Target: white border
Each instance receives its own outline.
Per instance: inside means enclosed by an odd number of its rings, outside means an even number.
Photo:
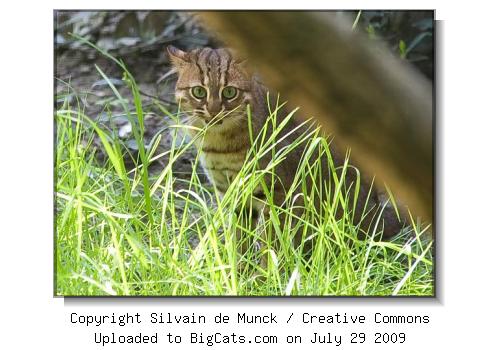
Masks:
[[[86,333],[67,324],[69,312],[101,313],[156,310],[178,312],[234,312],[240,310],[285,313],[291,311],[370,313],[378,310],[388,313],[426,313],[432,316],[432,326],[409,330],[412,334],[412,341],[400,347],[408,349],[437,348],[492,348],[497,344],[499,300],[498,264],[499,230],[497,221],[499,192],[498,178],[499,122],[498,92],[499,70],[498,20],[495,12],[481,2],[465,5],[449,2],[422,1],[416,2],[378,1],[376,5],[368,1],[326,3],[322,2],[308,3],[312,8],[437,8],[437,19],[444,20],[441,70],[436,77],[443,80],[438,109],[440,121],[439,152],[442,172],[438,182],[441,214],[440,253],[442,295],[436,300],[419,301],[397,300],[322,300],[318,301],[220,300],[201,301],[185,300],[121,301],[73,305],[52,297],[52,85],[52,8],[138,8],[140,3],[129,1],[101,1],[52,1],[45,4],[17,2],[3,5],[1,26],[2,40],[1,80],[2,98],[1,146],[2,155],[0,176],[2,187],[1,235],[2,240],[1,264],[2,308],[0,344],[18,348],[27,346],[57,349],[90,349]],[[209,6],[215,8],[247,8],[251,5],[222,1]],[[174,7],[180,3],[155,1],[145,5],[153,8]],[[207,3],[184,1],[182,8],[207,8]],[[299,333],[305,327],[281,328],[276,332]],[[255,0],[251,6],[273,8],[277,5]]]

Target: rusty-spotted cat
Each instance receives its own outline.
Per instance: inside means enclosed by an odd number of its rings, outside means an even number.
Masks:
[[[195,128],[190,129],[192,136],[196,136],[196,129],[205,129],[204,137],[197,139],[196,145],[201,155],[201,162],[210,180],[215,187],[218,194],[222,196],[241,169],[251,146],[250,134],[257,135],[264,126],[269,115],[268,100],[268,89],[245,67],[245,63],[231,50],[223,48],[215,49],[205,47],[186,52],[169,45],[167,53],[178,75],[175,90],[176,99],[189,114],[188,123]],[[282,205],[286,194],[292,184],[305,147],[300,145],[292,150],[280,164],[274,168],[276,177],[269,177],[266,182],[276,178],[274,185],[268,184],[268,188],[272,187],[274,204]],[[361,181],[355,220],[361,223],[360,227],[368,227],[374,218],[375,210],[371,210],[372,214],[361,217],[361,213],[378,206],[379,200],[375,190],[371,191],[369,184]],[[403,227],[392,212],[386,211],[384,215],[383,232],[384,236],[391,236]],[[256,200],[250,204],[255,218],[262,212],[267,212],[266,197],[261,187],[257,187],[253,194]],[[282,141],[281,148],[292,142],[297,133],[291,132],[299,124],[292,119],[282,131],[283,135],[289,134],[288,138]],[[271,153],[258,160],[263,169],[271,160]],[[348,171],[346,175],[346,183],[355,183],[356,173]],[[344,159],[339,153],[332,151],[333,156],[336,164],[342,164]],[[251,112],[251,131],[247,118],[247,106]],[[286,113],[277,114],[278,123],[285,118]],[[326,179],[330,174],[323,174]]]

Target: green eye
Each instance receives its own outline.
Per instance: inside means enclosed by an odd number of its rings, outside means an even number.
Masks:
[[[201,86],[196,86],[191,89],[192,95],[196,98],[200,99],[205,98],[207,93],[206,92],[205,88]]]
[[[226,86],[222,91],[222,96],[227,99],[231,99],[235,97],[237,94],[237,90],[235,87],[231,86]]]

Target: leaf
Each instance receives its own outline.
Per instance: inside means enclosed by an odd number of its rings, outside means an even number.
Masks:
[[[402,40],[400,40],[399,43],[399,47],[400,57],[405,60],[407,53],[406,43]]]
[[[132,133],[132,126],[130,122],[127,122],[127,123],[120,127],[118,131],[118,136],[123,139],[127,139]],[[137,142],[135,142],[135,147],[137,147]],[[137,148],[130,147],[130,148],[137,149]],[[135,141],[134,139],[133,141]]]
[[[285,294],[286,296],[290,296],[294,286],[297,285],[297,289],[298,289],[300,281],[300,275],[298,271],[298,270],[297,266],[293,271],[291,276],[288,282],[285,290]]]
[[[367,32],[370,39],[376,39],[375,29],[373,25],[371,24],[369,24],[366,28],[366,32]]]
[[[119,39],[115,42],[121,46],[134,46],[140,42],[142,40],[138,37],[123,37]]]
[[[91,89],[98,86],[107,86],[109,85],[107,80],[105,79],[101,79],[92,84]],[[116,85],[120,86],[124,84],[122,80],[121,79],[113,78],[109,78],[109,81]]]

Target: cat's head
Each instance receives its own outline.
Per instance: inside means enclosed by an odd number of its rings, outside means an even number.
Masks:
[[[172,46],[168,46],[167,51],[172,64],[178,75],[175,94],[176,98],[184,110],[188,111],[191,115],[206,124],[222,125],[246,118],[245,113],[246,105],[250,103],[252,96],[251,92],[252,82],[251,76],[246,70],[242,61],[236,57],[233,51],[228,49],[221,49],[201,48],[186,52]]]

